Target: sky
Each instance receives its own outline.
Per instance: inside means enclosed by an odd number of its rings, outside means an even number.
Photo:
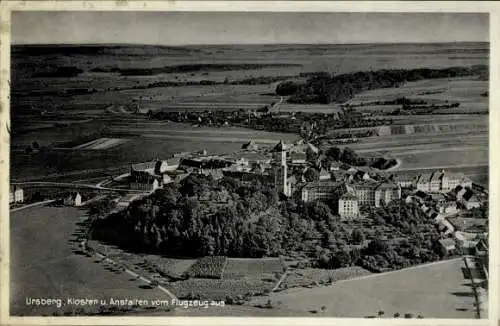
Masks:
[[[460,42],[464,41],[481,42],[489,42],[489,29],[488,14],[476,13],[330,13],[238,12],[122,12],[66,12],[62,11],[44,12],[22,11],[12,13],[11,39],[13,44],[42,44],[63,43],[70,44],[101,43],[175,45],[204,44],[257,44],[278,43],[282,44],[295,43],[304,44],[327,43],[333,44],[352,43],[407,43]]]

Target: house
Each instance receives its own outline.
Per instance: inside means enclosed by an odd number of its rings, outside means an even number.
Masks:
[[[341,164],[338,162],[332,162],[329,167],[329,170],[332,171],[339,171],[340,169]]]
[[[370,179],[370,174],[369,176],[368,172],[361,170],[357,170],[354,174],[354,176],[353,176],[355,180],[366,180]]]
[[[378,207],[389,204],[391,201],[401,199],[401,188],[399,185],[392,183],[387,183],[385,182],[380,184],[375,190],[375,207]]]
[[[418,177],[416,186],[418,190],[425,192],[430,192],[431,190],[431,182],[432,174],[430,173],[424,173]]]
[[[448,192],[454,189],[460,185],[467,187],[472,187],[472,181],[464,176],[462,173],[451,173],[442,169],[441,171],[436,171],[431,174],[427,173],[422,174],[419,178],[417,182],[417,189],[424,191],[431,192]]]
[[[436,207],[439,212],[439,213],[446,214],[453,214],[458,212],[457,204],[454,202],[445,202],[441,204],[438,203]]]
[[[456,251],[456,247],[457,248],[455,240],[451,238],[447,238],[445,239],[441,239],[438,241],[441,252],[443,256],[448,256]]]
[[[242,149],[245,150],[250,151],[254,151],[258,150],[258,147],[254,140],[250,140],[249,142],[242,145]]]
[[[477,208],[481,206],[481,203],[475,195],[471,197],[467,200],[463,200],[465,201],[463,203],[466,209],[469,210],[473,208]]]
[[[359,215],[358,199],[357,199],[356,195],[350,192],[347,192],[339,198],[338,204],[338,208],[339,214],[342,220],[351,220],[357,218]]]
[[[417,180],[418,178],[414,176],[410,176],[405,174],[400,174],[402,175],[394,175],[390,178],[394,183],[399,185],[402,188],[412,188],[410,187],[416,186]]]
[[[80,194],[78,193],[68,193],[70,194],[66,194],[63,200],[63,204],[67,206],[75,206],[77,207],[82,205],[82,198]]]
[[[15,186],[10,186],[9,193],[9,204],[12,203],[20,203],[24,202],[24,192],[22,188]]]
[[[321,169],[319,175],[319,180],[329,180],[331,179],[331,175],[330,174],[327,170],[323,169]]]
[[[307,157],[305,153],[299,152],[292,152],[290,155],[290,163],[293,164],[307,164]]]

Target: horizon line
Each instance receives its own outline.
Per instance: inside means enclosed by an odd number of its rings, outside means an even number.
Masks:
[[[230,45],[234,46],[253,45],[358,45],[381,44],[386,45],[409,44],[419,44],[423,45],[432,44],[454,44],[477,43],[481,43],[490,44],[490,41],[440,41],[418,42],[386,42],[382,41],[380,42],[368,42],[346,43],[331,43],[327,42],[305,43],[270,43],[266,42],[262,43],[199,43],[177,44],[140,43],[113,42],[83,43],[19,43],[11,42],[11,46],[64,46],[62,45],[71,46],[101,46],[105,45],[112,46],[161,46],[176,47],[199,46],[219,46]]]

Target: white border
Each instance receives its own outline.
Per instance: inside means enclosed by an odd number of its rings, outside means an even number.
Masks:
[[[500,178],[496,169],[490,169],[490,266],[489,319],[485,320],[450,319],[377,319],[353,318],[277,318],[267,318],[245,317],[236,318],[222,317],[89,317],[9,317],[9,308],[9,213],[7,196],[9,184],[9,136],[4,125],[10,120],[8,95],[10,91],[8,80],[10,75],[10,11],[181,11],[245,11],[264,12],[269,11],[304,12],[479,12],[490,13],[490,42],[491,46],[490,59],[490,166],[495,167],[498,163],[497,149],[500,132],[496,122],[500,121],[500,114],[494,105],[500,101],[499,82],[500,64],[499,60],[500,32],[500,5],[495,2],[466,1],[462,2],[444,1],[363,1],[328,2],[324,1],[131,1],[16,1],[4,0],[0,5],[0,98],[1,102],[0,119],[0,217],[0,287],[0,325],[7,325],[138,325],[261,325],[333,325],[474,325],[499,325],[499,289],[500,266],[499,257],[499,205],[496,201],[499,192]]]

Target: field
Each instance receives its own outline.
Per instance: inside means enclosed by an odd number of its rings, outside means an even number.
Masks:
[[[442,103],[446,101],[451,103],[456,102],[460,102],[459,108],[438,110],[435,112],[453,114],[457,114],[471,112],[488,112],[488,98],[480,95],[489,89],[488,81],[480,80],[476,77],[470,78],[436,79],[413,82],[406,83],[403,87],[395,88],[380,89],[363,92],[357,95],[347,103],[354,104],[358,104],[364,102],[369,102],[393,100],[399,97],[405,97],[411,99],[415,99],[424,100],[430,103]],[[366,106],[361,108],[367,111],[371,108]]]
[[[385,317],[391,317],[396,313],[400,313],[402,318],[405,313],[411,313],[415,317],[420,314],[426,318],[474,318],[473,295],[468,282],[462,273],[463,263],[461,259],[440,262],[399,271],[362,277],[356,279],[341,281],[333,285],[310,289],[291,289],[253,300],[250,304],[266,303],[268,299],[278,304],[275,309],[287,311],[291,310],[303,313],[315,311],[321,316],[338,317],[376,317],[379,310],[383,311]],[[327,309],[321,314],[322,305]]]
[[[140,281],[132,281],[130,276],[115,270],[110,266],[106,267],[96,263],[91,258],[74,253],[77,224],[83,218],[84,212],[72,207],[41,207],[27,209],[11,213],[10,220],[11,247],[10,260],[10,295],[11,299],[10,314],[15,315],[51,315],[55,312],[62,312],[67,309],[78,308],[72,304],[59,309],[55,306],[26,306],[26,298],[47,298],[62,299],[64,303],[69,298],[81,298],[104,299],[117,298],[170,299],[165,293],[157,289],[143,289],[139,287],[144,284]],[[86,309],[98,309],[98,305]]]
[[[102,148],[102,146],[111,144],[107,140],[100,145],[94,143],[86,147],[70,151],[64,150],[56,151],[62,158],[58,167],[45,167],[46,157],[41,154],[25,154],[22,146],[29,145],[36,140],[42,145],[55,144],[56,148],[74,140],[79,135],[69,130],[60,133],[56,130],[39,130],[30,134],[22,135],[12,143],[11,170],[11,178],[18,179],[33,177],[42,177],[56,173],[67,173],[72,171],[83,170],[112,168],[128,164],[168,157],[174,153],[178,152],[207,150],[208,153],[228,154],[241,149],[242,145],[252,139],[258,144],[277,144],[281,138],[285,141],[295,141],[299,135],[267,132],[234,127],[220,128],[194,128],[190,125],[168,122],[140,120],[110,122],[108,128],[103,133],[103,139],[120,139],[119,143],[112,144],[117,146]],[[90,134],[95,128],[95,124],[89,123],[84,130],[79,132]],[[97,145],[99,150],[89,150]],[[76,179],[86,179],[86,177],[79,177]],[[77,141],[74,146],[81,145]]]
[[[279,258],[253,259],[248,259],[228,258],[227,261],[223,276],[224,279],[239,279],[249,277],[255,277],[268,278],[272,279],[276,277],[276,274],[281,275],[285,270],[285,266]]]
[[[320,284],[329,284],[343,280],[372,274],[372,273],[360,267],[350,267],[331,270],[314,268],[300,269],[290,271],[283,281],[279,289],[284,289],[296,287],[301,287],[314,286]]]

